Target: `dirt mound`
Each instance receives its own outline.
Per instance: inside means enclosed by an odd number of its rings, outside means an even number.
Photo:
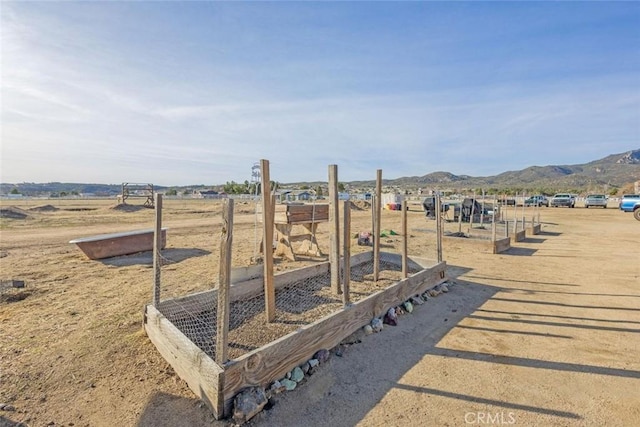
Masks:
[[[120,211],[125,212],[137,212],[141,210],[147,209],[144,205],[140,205],[118,204],[108,208],[110,210]]]
[[[371,205],[371,203],[367,201],[361,200],[353,200],[355,201],[351,201],[350,206],[352,210],[365,210],[370,209]]]
[[[48,204],[49,205],[45,205],[34,207],[29,209],[30,211],[45,212],[51,212],[58,211],[59,209],[53,206]]]
[[[0,208],[0,218],[17,219],[26,219],[30,217],[29,213],[22,209],[13,206]]]

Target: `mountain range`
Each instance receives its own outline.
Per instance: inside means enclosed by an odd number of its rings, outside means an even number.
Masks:
[[[583,164],[569,165],[531,166],[518,171],[508,171],[494,176],[476,177],[465,175],[455,175],[449,172],[439,171],[420,176],[405,177],[383,180],[383,185],[409,190],[418,188],[448,190],[482,189],[513,190],[551,194],[558,191],[585,192],[634,192],[633,183],[640,180],[640,148],[626,152],[609,156]],[[51,183],[0,183],[0,194],[9,194],[12,190],[28,196],[53,195],[94,194],[100,196],[112,196],[121,192],[121,186],[113,184]],[[375,181],[356,181],[345,183],[351,189],[369,189],[375,187]],[[171,187],[179,191],[210,188],[221,189],[222,185],[195,185]],[[307,186],[326,185],[326,182],[300,182],[298,183],[281,184],[281,187],[292,188]],[[155,186],[156,190],[163,191],[169,187]]]

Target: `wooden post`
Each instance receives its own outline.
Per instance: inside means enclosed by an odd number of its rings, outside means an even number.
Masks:
[[[526,206],[525,208],[526,193],[523,192],[523,200],[522,219],[522,230],[525,230],[526,225],[525,222],[525,212]]]
[[[469,234],[473,226],[473,220],[475,212],[476,197],[476,193],[474,189],[473,194],[473,195],[471,211],[469,222]]]
[[[275,312],[276,308],[275,301],[275,294],[273,274],[273,232],[274,228],[273,201],[271,195],[270,180],[269,161],[264,159],[260,159],[261,171],[261,187],[262,209],[263,234],[264,256],[264,283],[265,305],[266,316],[269,323],[275,321]]]
[[[153,306],[157,308],[160,302],[161,288],[161,259],[162,237],[162,194],[155,193],[155,223],[154,234],[153,257],[153,268],[154,272],[153,287]]]
[[[343,296],[343,302],[345,306],[350,305],[350,292],[349,294],[351,266],[350,260],[351,248],[350,249],[351,242],[351,229],[350,222],[351,224],[350,201],[348,200],[343,202],[343,280],[342,284]]]
[[[380,267],[380,245],[381,223],[381,202],[382,180],[382,170],[378,168],[376,175],[375,203],[374,210],[374,227],[373,266],[373,279],[376,283],[379,277]]]
[[[459,226],[458,231],[459,235],[461,233],[462,225],[462,219],[463,203],[464,197],[460,203],[459,212],[458,224]],[[454,207],[454,211],[455,213],[455,209]]]
[[[338,196],[338,165],[329,165],[328,169],[329,175],[329,193],[330,207],[329,211],[330,223],[330,261],[331,287],[335,294],[341,294],[342,290],[340,286],[340,232]]]
[[[514,212],[514,230],[513,228],[514,237],[517,233],[517,227],[518,223],[517,212],[517,191],[515,195]]]
[[[407,279],[408,275],[408,239],[407,212],[407,201],[403,200],[401,207],[402,212],[401,217],[401,233],[403,237],[402,246],[402,277]]]
[[[221,367],[227,360],[228,338],[230,315],[230,287],[231,267],[232,251],[234,200],[227,197],[224,201],[222,213],[222,228],[221,233],[218,284],[217,318],[216,325],[217,330],[216,337],[216,347],[215,360]]]
[[[441,209],[442,211],[442,205],[440,196],[439,192],[435,195],[436,223],[436,232],[437,238],[436,242],[437,250],[437,261],[442,263],[442,237],[443,233],[442,220]]]
[[[482,196],[481,209],[480,224],[480,228],[482,229],[484,228],[483,224],[484,222],[485,202],[485,193],[483,188],[482,190]]]
[[[493,198],[492,221],[492,241],[493,253],[496,253],[496,246],[495,248],[497,238],[496,221],[496,210],[497,206],[495,194]]]

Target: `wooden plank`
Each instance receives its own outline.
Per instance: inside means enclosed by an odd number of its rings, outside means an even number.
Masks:
[[[343,283],[342,287],[343,293],[343,304],[346,305],[350,304],[350,292],[349,288],[350,286],[351,264],[351,235],[351,225],[350,227],[351,216],[350,207],[351,201],[344,201],[343,204]]]
[[[536,235],[540,233],[541,229],[541,225],[539,224],[534,224],[536,225],[532,225],[528,230],[532,235]]]
[[[226,403],[225,408],[229,408],[234,395],[245,387],[258,386],[267,386],[270,382],[283,377],[287,371],[309,359],[317,350],[333,348],[345,338],[361,327],[370,322],[373,317],[379,316],[391,307],[446,280],[441,278],[446,270],[446,264],[442,262],[429,269],[419,272],[391,286],[311,324],[304,326],[292,333],[260,348],[252,351],[228,363],[225,368],[224,394]]]
[[[268,322],[272,322],[275,318],[275,292],[273,284],[273,252],[272,250],[274,225],[273,220],[274,214],[273,212],[270,182],[269,160],[261,159],[261,181],[263,231],[264,253],[264,283],[265,305],[266,316]]]
[[[493,253],[496,254],[501,253],[509,249],[510,249],[510,238],[506,237],[501,239],[497,239],[494,244],[494,248]]]
[[[216,419],[222,418],[224,411],[224,396],[222,392],[224,380],[224,370],[219,366],[205,353],[194,344],[156,309],[151,305],[147,305],[145,309],[144,328],[149,338],[163,357],[172,367],[180,378],[184,380],[192,391],[208,405]]]
[[[526,236],[526,233],[524,229],[516,232],[515,233],[515,234],[511,236],[512,240],[512,242],[519,242],[524,240]]]
[[[331,288],[336,295],[343,293],[340,286],[340,241],[339,230],[340,226],[339,221],[338,190],[338,169],[337,165],[329,165],[328,169],[329,179],[328,183],[329,189],[330,211],[330,252],[329,257],[331,268]]]
[[[222,212],[222,226],[220,240],[220,252],[218,282],[218,300],[216,316],[217,316],[216,326],[217,330],[216,335],[216,362],[222,366],[227,360],[229,324],[230,300],[231,261],[232,253],[234,200],[227,197],[224,201]]]
[[[381,202],[382,180],[382,170],[378,169],[376,172],[376,185],[374,198],[373,217],[374,218],[373,225],[374,242],[373,247],[373,280],[377,282],[379,277],[380,267],[380,245],[381,223]]]
[[[162,194],[155,194],[155,223],[153,245],[153,269],[154,273],[153,278],[153,304],[156,308],[160,302],[161,292],[161,248],[163,247],[162,242]]]

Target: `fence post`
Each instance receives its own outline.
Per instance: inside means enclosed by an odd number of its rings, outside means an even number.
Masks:
[[[343,276],[343,302],[345,306],[350,304],[350,276],[351,270],[350,255],[351,251],[350,247],[351,241],[351,222],[350,201],[348,200],[343,202]]]
[[[442,205],[439,190],[435,195],[436,227],[436,232],[437,240],[436,238],[437,256],[437,261],[442,263],[442,236],[443,232],[442,228],[442,214],[441,216]]]
[[[340,286],[340,239],[339,230],[340,226],[339,222],[338,187],[338,166],[334,164],[328,167],[329,178],[328,183],[329,188],[330,210],[330,262],[331,284],[333,292],[337,295],[341,294],[342,290]]]
[[[374,283],[378,281],[380,269],[380,245],[381,223],[381,202],[382,180],[382,170],[378,169],[376,173],[375,203],[374,209],[374,228],[373,232],[374,236],[373,257],[373,277]]]
[[[154,273],[153,286],[153,306],[157,308],[160,302],[161,288],[161,259],[162,237],[162,195],[155,193],[155,223],[154,234],[153,257],[153,269]]]
[[[274,206],[273,200],[271,196],[269,162],[268,160],[260,159],[261,171],[261,186],[263,233],[264,263],[264,284],[266,317],[268,322],[273,322],[275,319],[275,312],[276,308],[275,299],[275,294],[273,278],[273,252]]]
[[[402,219],[401,229],[401,233],[403,237],[402,246],[402,278],[408,278],[408,238],[407,213],[407,209],[408,205],[406,199],[402,201],[401,208],[402,212],[401,221]]]
[[[233,233],[233,224],[234,200],[230,198],[224,200],[222,215],[222,225],[220,245],[220,259],[219,264],[217,318],[216,325],[217,330],[216,337],[216,361],[221,367],[227,360],[230,301],[230,283]]]

